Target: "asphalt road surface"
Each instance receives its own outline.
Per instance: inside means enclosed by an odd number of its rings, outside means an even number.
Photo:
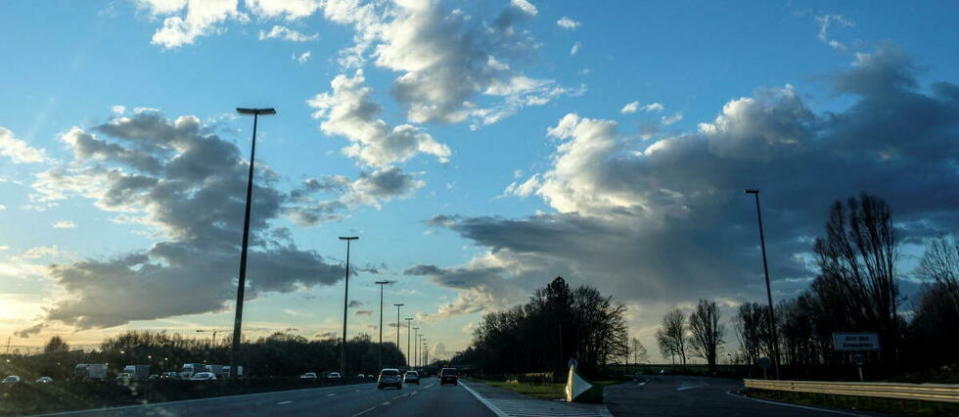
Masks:
[[[742,388],[742,382],[738,380],[716,378],[681,376],[651,376],[640,382],[634,382],[605,387],[605,402],[610,412],[616,417],[644,417],[648,416],[691,417],[705,417],[709,416],[724,417],[816,417],[859,416],[876,415],[857,412],[831,411],[799,406],[791,406],[753,400],[732,394]]]
[[[378,391],[373,383],[222,397],[161,403],[147,405],[47,414],[43,416],[131,416],[135,417],[220,416],[305,416],[358,417],[395,416],[425,417],[432,416],[477,417],[496,417],[493,413],[461,386],[439,386],[437,378],[425,378],[420,385],[410,384],[399,390],[391,388]]]

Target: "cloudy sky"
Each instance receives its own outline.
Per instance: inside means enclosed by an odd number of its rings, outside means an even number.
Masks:
[[[753,202],[742,188],[761,187],[775,298],[788,297],[803,289],[815,272],[808,255],[831,201],[868,191],[890,202],[904,243],[902,276],[906,278],[921,241],[959,227],[959,33],[950,29],[959,7],[941,2],[742,2],[619,2],[597,7],[574,1],[113,0],[81,2],[5,2],[0,17],[5,36],[0,52],[0,239],[0,334],[14,335],[12,345],[37,345],[55,333],[82,345],[126,329],[156,329],[196,336],[196,330],[231,329],[252,120],[233,114],[236,106],[273,106],[279,114],[260,120],[245,323],[247,336],[285,329],[309,337],[326,337],[341,324],[345,246],[336,236],[358,234],[351,256],[350,334],[377,333],[379,280],[396,280],[385,292],[387,305],[404,302],[402,317],[413,315],[439,358],[465,347],[480,315],[518,303],[555,276],[593,286],[627,304],[631,329],[654,353],[653,332],[664,310],[706,298],[721,302],[727,317],[738,303],[764,299]]]

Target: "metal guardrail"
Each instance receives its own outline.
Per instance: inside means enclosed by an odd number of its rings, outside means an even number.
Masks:
[[[767,390],[854,396],[902,399],[959,403],[959,384],[934,384],[930,383],[922,384],[895,383],[844,382],[768,380],[744,379],[745,388]]]

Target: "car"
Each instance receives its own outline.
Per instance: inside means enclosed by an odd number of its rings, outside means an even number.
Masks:
[[[128,383],[133,379],[133,375],[130,373],[123,372],[123,373],[118,374],[116,378],[114,380],[119,383]]]
[[[401,374],[399,370],[394,368],[386,368],[381,370],[377,382],[377,389],[382,389],[389,386],[393,386],[398,389],[402,389],[402,383]]]
[[[200,372],[195,374],[189,379],[192,381],[213,381],[217,379],[215,374],[211,372]]]
[[[316,380],[318,375],[314,372],[307,372],[299,376],[299,379],[310,380]]]
[[[408,384],[409,383],[414,383],[418,385],[419,385],[420,381],[419,375],[417,371],[408,371],[404,374],[404,378],[403,382]]]
[[[458,385],[458,379],[457,372],[455,368],[444,368],[439,372],[440,380],[441,385],[449,384]]]
[[[19,376],[15,375],[10,375],[6,377],[1,381],[0,380],[0,384],[7,385],[13,385],[21,382],[21,378]]]
[[[159,377],[160,380],[174,380],[179,379],[179,375],[177,372],[173,372],[167,371],[169,372],[162,372]]]
[[[35,381],[35,383],[42,384],[48,384],[53,382],[53,379],[50,377],[46,376],[42,376]]]
[[[341,374],[338,372],[329,372],[327,375],[327,379],[339,379],[341,378]]]
[[[361,373],[356,376],[359,378],[366,378],[366,375],[362,373]]]

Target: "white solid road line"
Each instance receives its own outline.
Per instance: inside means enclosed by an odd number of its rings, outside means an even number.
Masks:
[[[275,403],[278,405],[285,405],[293,403],[293,401],[287,400],[286,401],[282,401]]]
[[[367,413],[377,408],[377,406],[374,406],[367,409],[353,415],[350,417],[357,417]]]
[[[726,394],[730,396],[772,405],[796,408],[814,411],[830,413],[855,417],[871,417],[863,414],[858,414],[850,412],[807,406],[760,399],[750,397],[743,395],[735,394],[726,390]]]
[[[465,389],[475,397],[479,401],[491,411],[499,417],[509,417],[509,416],[482,396],[481,396],[467,385],[461,381],[457,384],[461,386]]]

